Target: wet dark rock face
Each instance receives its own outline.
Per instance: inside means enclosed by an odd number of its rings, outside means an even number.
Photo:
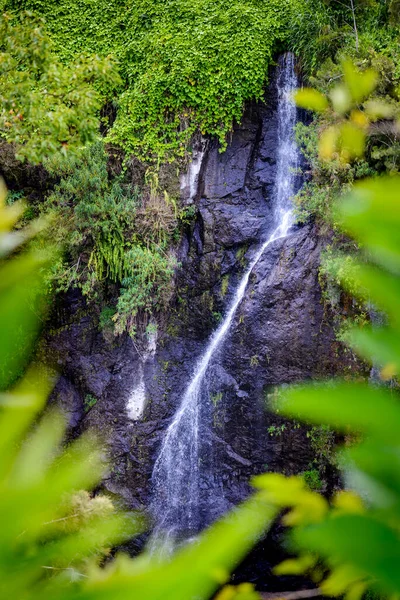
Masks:
[[[102,332],[77,292],[71,291],[60,303],[46,343],[61,375],[51,400],[60,404],[68,415],[72,434],[90,426],[100,433],[110,456],[110,471],[103,484],[108,491],[122,496],[129,507],[138,508],[148,505],[151,489],[151,471],[165,430],[191,377],[195,363],[205,349],[209,335],[215,329],[248,262],[272,225],[272,198],[277,140],[276,101],[273,89],[263,104],[248,106],[241,125],[236,127],[226,153],[220,153],[216,144],[210,140],[203,159],[195,201],[198,207],[198,216],[183,238],[177,254],[182,267],[176,274],[177,292],[165,326],[159,333],[155,353],[147,352],[128,337],[113,338],[108,331]],[[344,360],[324,310],[318,279],[320,253],[325,243],[311,224],[301,228],[294,228],[288,237],[272,244],[254,269],[245,299],[237,312],[234,325],[213,372],[216,388],[214,412],[214,456],[225,491],[226,507],[216,507],[216,513],[240,501],[248,492],[248,480],[253,474],[269,470],[294,473],[306,470],[313,456],[304,429],[290,429],[272,436],[268,428],[281,422],[266,411],[266,399],[277,385],[332,375],[343,367]],[[146,406],[142,417],[135,421],[128,419],[127,403],[141,376],[141,369],[145,388]]]

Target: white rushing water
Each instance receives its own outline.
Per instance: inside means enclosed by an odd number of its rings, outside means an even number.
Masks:
[[[193,149],[192,158],[188,166],[187,172],[181,176],[180,185],[181,192],[187,195],[187,204],[191,204],[196,198],[198,192],[200,175],[207,146],[207,140],[202,137]]]
[[[165,548],[171,547],[178,541],[196,534],[205,522],[204,513],[221,490],[213,489],[213,475],[206,472],[206,460],[203,456],[206,445],[212,444],[211,423],[205,422],[210,414],[205,408],[210,402],[209,379],[213,359],[221,349],[233,324],[236,312],[245,295],[250,276],[255,266],[270,245],[277,240],[286,236],[293,222],[291,204],[291,198],[294,193],[298,154],[294,138],[294,127],[296,120],[296,109],[290,96],[297,85],[293,55],[285,54],[280,61],[277,79],[278,103],[278,127],[277,166],[273,201],[275,213],[273,230],[259,248],[242,278],[220,325],[210,339],[203,355],[195,367],[193,376],[183,396],[180,404],[165,434],[153,472],[154,496],[152,508],[156,524],[153,540]]]
[[[139,358],[139,363],[136,378],[137,380],[131,392],[126,405],[126,410],[128,418],[132,421],[135,421],[141,419],[145,410],[147,401],[146,395],[145,372],[146,363],[153,358],[156,350],[157,340],[157,329],[154,321],[150,321],[150,331],[147,335],[147,339],[146,346],[143,350]]]
[[[146,390],[144,378],[144,367],[141,361],[138,368],[138,383],[136,384],[129,397],[126,408],[128,418],[133,421],[137,420],[141,418],[144,412],[146,405]]]

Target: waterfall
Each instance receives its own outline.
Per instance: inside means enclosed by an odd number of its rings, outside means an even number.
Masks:
[[[276,179],[273,197],[275,218],[272,231],[259,248],[242,278],[221,323],[210,339],[203,355],[195,367],[192,379],[183,395],[181,402],[165,434],[153,472],[154,496],[152,510],[156,524],[152,540],[166,548],[171,547],[178,541],[195,535],[207,522],[207,512],[212,506],[216,497],[224,493],[215,481],[207,459],[213,440],[209,406],[212,402],[209,386],[212,366],[231,329],[237,309],[245,295],[251,273],[265,251],[273,242],[286,236],[292,224],[291,198],[294,193],[298,155],[293,131],[296,120],[296,110],[290,95],[297,85],[293,55],[289,53],[283,56],[279,63],[277,78],[278,104],[278,134]]]
[[[180,181],[180,189],[182,193],[187,195],[186,203],[190,204],[194,202],[199,189],[199,180],[204,157],[206,152],[207,144],[207,138],[201,137],[194,146],[192,152],[192,158],[188,166],[187,172],[182,175]]]

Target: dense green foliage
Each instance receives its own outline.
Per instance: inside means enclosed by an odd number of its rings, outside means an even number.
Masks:
[[[0,321],[0,391],[7,389],[19,377],[26,367],[40,327],[40,323],[36,316],[41,307],[41,294],[43,283],[43,274],[53,256],[46,251],[39,249],[27,255],[21,255],[12,262],[4,265],[1,272],[0,295],[1,308]],[[2,234],[0,241],[0,264],[9,253],[14,251],[37,231],[37,224],[33,224],[28,228],[16,231],[10,231],[24,212],[24,207],[19,201],[10,206],[5,206],[6,194],[4,182],[0,179],[0,207],[2,222],[0,230]]]
[[[50,156],[55,157],[61,152],[65,154],[78,151],[81,146],[97,138],[99,125],[98,114],[102,104],[101,96],[93,87],[92,83],[115,86],[119,79],[111,61],[105,57],[92,56],[85,58],[81,57],[68,65],[62,65],[57,60],[50,40],[44,28],[43,20],[35,18],[27,13],[21,21],[14,23],[8,15],[3,16],[0,23],[1,52],[0,57],[0,133],[3,138],[16,144],[19,158],[37,163]]]
[[[149,315],[166,307],[171,293],[171,279],[174,271],[175,261],[168,248],[172,236],[178,225],[174,207],[165,195],[150,186],[149,191],[140,193],[124,181],[123,177],[111,179],[107,169],[107,156],[102,142],[89,147],[78,159],[65,160],[57,164],[57,170],[63,173],[62,179],[46,202],[45,211],[52,210],[51,240],[67,251],[53,266],[51,279],[57,290],[67,290],[72,287],[80,287],[89,300],[101,304],[115,296],[115,286],[122,289],[112,318],[118,333],[127,330],[134,335],[138,321],[138,312],[145,326]]]
[[[92,266],[98,280],[120,281],[141,293],[154,291],[147,282],[153,283],[159,268],[164,268],[161,257],[148,259],[152,247],[162,252],[175,228],[179,211],[166,194],[159,194],[154,176],[145,199],[128,190],[122,180],[109,181],[105,150],[100,143],[81,152],[78,146],[61,159],[56,145],[41,145],[34,126],[24,148],[29,159],[48,158],[47,165],[63,175],[48,202],[53,208],[51,235],[27,244],[45,224],[39,221],[30,222],[26,227],[13,230],[25,209],[16,192],[8,198],[3,184],[0,191],[0,356],[1,360],[0,469],[0,512],[2,519],[0,551],[1,596],[37,600],[124,599],[128,598],[185,600],[190,597],[208,598],[227,580],[230,570],[269,525],[276,511],[265,503],[260,493],[232,515],[204,534],[197,544],[166,561],[159,558],[142,557],[134,561],[120,555],[104,569],[98,566],[113,545],[138,532],[142,526],[135,516],[117,513],[109,498],[82,491],[82,487],[94,487],[104,472],[104,457],[88,435],[62,448],[65,420],[55,411],[40,416],[52,385],[49,373],[27,368],[42,313],[41,299],[46,278],[55,255],[49,250],[62,240],[76,257],[74,282],[92,291],[91,276],[82,274]],[[251,600],[255,595],[251,584],[229,589],[229,597]],[[71,106],[71,122],[75,120],[82,107]],[[97,398],[86,396],[85,409],[90,410]],[[10,383],[18,382],[10,391]]]
[[[190,138],[195,131],[217,135],[223,146],[234,119],[240,122],[244,102],[252,98],[261,98],[268,78],[268,68],[278,41],[284,37],[290,7],[277,0],[262,2],[255,0],[192,0],[175,0],[167,2],[160,0],[120,0],[111,4],[106,0],[10,0],[4,4],[11,10],[30,9],[44,16],[53,41],[61,58],[65,61],[71,61],[81,54],[94,53],[107,57],[111,52],[117,58],[125,89],[119,90],[117,118],[110,133],[110,139],[122,145],[128,154],[133,153],[147,161],[159,157],[163,160],[185,155],[189,148]]]
[[[304,88],[295,95],[300,104],[317,112],[310,126],[298,125],[297,136],[310,166],[311,178],[295,198],[297,217],[301,222],[313,218],[325,234],[329,235],[331,241],[322,255],[319,277],[325,305],[331,309],[332,319],[337,329],[337,340],[345,341],[352,323],[367,325],[371,307],[365,303],[367,296],[361,299],[354,299],[357,291],[353,284],[353,278],[346,275],[348,266],[355,255],[360,255],[358,245],[342,233],[335,206],[335,198],[346,195],[357,180],[386,173],[396,175],[400,168],[400,91],[394,78],[396,60],[385,59],[379,74],[370,67],[375,61],[364,61],[362,69],[358,70],[347,60],[342,60],[339,65],[329,61],[318,73],[319,90]],[[347,288],[345,293],[341,283]],[[342,318],[345,311],[347,318]]]
[[[390,61],[395,60],[396,68],[396,78],[400,75],[398,59],[399,53],[398,38],[399,34],[396,13],[397,0],[354,0],[354,15],[352,9],[352,0],[292,0],[293,11],[289,26],[289,42],[292,49],[300,59],[307,75],[314,75],[328,60],[336,58],[338,54],[344,54],[356,61],[373,60],[381,60],[384,56]]]
[[[400,167],[400,131],[396,121],[400,115],[400,33],[398,25],[391,19],[393,4],[387,1],[355,0],[355,15],[357,26],[358,48],[355,43],[355,35],[350,3],[333,1],[306,0],[297,2],[298,9],[292,23],[293,33],[290,39],[293,49],[299,54],[310,83],[316,88],[310,106],[318,111],[310,126],[298,125],[298,140],[310,167],[310,179],[296,198],[297,212],[300,221],[306,221],[310,216],[316,219],[320,225],[331,227],[333,223],[332,209],[335,198],[349,190],[354,181],[369,176],[386,172],[397,173]],[[348,57],[352,58],[356,66],[365,74],[375,72],[379,74],[379,80],[372,78],[363,97],[352,94]],[[335,154],[329,150],[333,140],[334,127],[344,116],[350,117],[341,133],[343,140],[336,140]],[[358,141],[356,155],[350,156],[347,151],[354,139]],[[318,152],[318,136],[324,139],[327,152]],[[327,96],[328,100],[317,94],[317,91]],[[353,88],[359,86],[356,80]]]
[[[310,168],[310,178],[295,197],[295,211],[298,222],[303,223],[312,218],[316,220],[320,226],[325,228],[334,225],[333,212],[334,201],[338,196],[348,191],[356,180],[374,173],[373,169],[364,158],[352,163],[343,164],[338,161],[323,161],[319,155],[318,146],[318,137],[324,125],[317,117],[308,127],[302,123],[297,124],[296,137]]]
[[[18,145],[19,156],[38,163],[48,156],[47,167],[60,176],[43,209],[52,213],[51,232],[23,254],[19,247],[42,226],[37,222],[10,233],[23,209],[19,201],[5,207],[5,193],[0,198],[0,384],[3,391],[20,378],[19,385],[3,395],[0,423],[0,508],[3,525],[0,534],[0,589],[4,597],[90,600],[138,598],[145,600],[208,598],[228,579],[228,572],[268,526],[279,508],[291,508],[284,521],[295,526],[291,548],[301,556],[280,566],[278,573],[310,573],[325,594],[358,599],[368,589],[385,596],[400,593],[398,566],[400,557],[399,410],[396,392],[355,383],[292,389],[279,401],[281,413],[313,422],[308,434],[316,459],[300,480],[273,475],[257,478],[258,495],[167,562],[146,556],[133,560],[120,556],[103,568],[98,566],[108,547],[139,531],[138,519],[116,512],[108,498],[91,496],[80,488],[95,486],[105,469],[99,452],[88,437],[60,450],[64,427],[59,414],[40,415],[49,389],[48,376],[29,371],[22,379],[37,332],[43,282],[50,280],[60,290],[79,287],[89,300],[101,304],[99,327],[133,332],[168,303],[174,269],[173,247],[181,221],[187,219],[175,199],[163,191],[153,170],[139,190],[124,175],[113,176],[103,142],[80,148],[96,139],[101,103],[117,95],[117,115],[108,138],[147,162],[186,157],[193,132],[212,133],[224,144],[234,119],[240,120],[245,99],[261,97],[275,45],[287,35],[317,91],[305,90],[297,99],[318,113],[310,127],[299,126],[298,136],[310,165],[312,178],[297,198],[299,220],[315,218],[321,226],[333,226],[341,245],[345,235],[353,236],[359,259],[330,255],[324,269],[363,305],[367,299],[388,316],[383,327],[346,330],[346,341],[362,356],[380,368],[381,380],[393,383],[400,370],[399,337],[400,216],[399,63],[398,1],[354,0],[355,4],[330,0],[293,0],[289,8],[295,8],[286,31],[288,9],[277,2],[204,0],[160,2],[121,0],[111,5],[103,0],[10,0],[2,4],[17,10],[28,7],[46,17],[54,49],[38,21],[31,29],[2,22],[1,134]],[[312,491],[321,488],[321,470],[332,459],[333,427],[362,441],[346,449],[341,460],[368,499],[367,507],[352,493],[340,494],[330,503]],[[219,598],[257,599],[251,585],[224,589]],[[57,259],[41,248],[62,244],[66,254]],[[119,61],[122,83],[107,56],[111,51]],[[83,408],[88,413],[98,400],[87,394]],[[390,176],[353,184],[364,177],[388,172]],[[359,70],[343,60],[344,54],[353,56]],[[339,207],[333,201],[342,195]],[[49,259],[54,261],[50,276]]]
[[[77,160],[84,143],[97,138],[99,127],[98,112],[101,98],[91,85],[95,80],[113,84],[116,80],[109,61],[94,57],[89,61],[79,61],[67,67],[58,64],[52,51],[50,41],[43,28],[43,23],[25,12],[20,23],[12,24],[7,16],[3,16],[0,26],[0,132],[11,143],[19,158],[34,163],[46,160],[54,167],[66,154],[69,160]],[[42,293],[51,261],[57,260],[53,240],[46,244],[42,236],[36,242],[34,251],[16,256],[14,261],[3,264],[5,257],[37,234],[43,227],[46,220],[32,221],[34,212],[21,201],[23,190],[15,190],[7,196],[2,179],[0,189],[1,226],[0,257],[2,268],[0,291],[1,300],[0,390],[7,389],[21,376],[26,368],[38,332],[44,323],[36,317],[43,314],[44,303]],[[22,227],[18,220],[23,216],[26,226]]]
[[[302,57],[307,68],[321,66],[314,81],[324,93],[341,75],[340,55],[348,51],[354,54],[354,30],[346,26],[347,12],[344,7],[318,0],[291,3],[284,9],[276,3],[261,4],[257,2],[213,3],[198,0],[189,6],[181,0],[167,3],[121,2],[111,7],[101,2],[63,0],[57,4],[32,0],[27,6],[46,18],[51,40],[45,34],[40,22],[33,39],[24,25],[14,30],[29,50],[17,63],[10,63],[11,72],[30,73],[30,56],[41,55],[39,74],[23,80],[29,106],[38,106],[48,112],[36,114],[33,110],[34,124],[24,133],[26,145],[38,138],[31,135],[51,108],[51,122],[58,127],[54,133],[62,150],[94,137],[88,134],[64,143],[65,132],[64,106],[75,116],[83,96],[89,103],[81,107],[92,116],[79,124],[76,118],[70,132],[92,130],[102,97],[104,103],[115,94],[116,118],[108,134],[110,139],[146,161],[171,159],[187,155],[194,132],[212,133],[224,140],[233,120],[240,120],[245,99],[262,95],[272,54],[277,42],[285,37],[290,13],[290,44],[306,44]],[[100,159],[93,150],[78,162],[56,167],[64,170],[63,179],[47,204],[55,208],[55,232],[67,252],[54,268],[54,278],[59,290],[78,285],[90,299],[101,305],[114,305],[115,331],[143,329],[150,314],[163,310],[170,298],[174,263],[170,249],[177,232],[177,217],[184,217],[174,199],[163,194],[156,178],[133,193],[121,176],[115,181],[107,172],[105,155]],[[312,178],[296,198],[300,222],[314,216],[322,223],[331,223],[333,198],[348,189],[356,179],[387,169],[397,170],[399,142],[378,131],[368,147],[366,156],[352,163],[340,161],[326,162],[318,156],[316,140],[319,133],[335,122],[335,115],[324,113],[309,127],[299,126],[298,136],[310,165]],[[394,109],[398,111],[397,29],[391,26],[392,14],[387,3],[357,4],[359,46],[357,54],[364,68],[378,66],[383,80],[377,89],[378,98],[390,96]],[[327,24],[341,39],[337,47],[329,42],[329,54],[321,54],[322,42],[317,43],[318,52],[311,59],[313,30],[309,28],[310,12],[315,16],[311,23],[325,31]],[[105,57],[114,52],[124,83],[122,87],[115,72],[110,72],[110,59],[83,58],[89,52]],[[52,81],[61,81],[61,95],[45,94],[48,105],[40,103],[45,83],[49,89]],[[22,3],[9,1],[5,5],[21,14]],[[64,62],[54,67],[53,47]],[[381,39],[379,24],[387,24],[384,44]],[[46,144],[55,144],[52,135],[46,135]],[[109,104],[102,114],[113,114]],[[26,124],[14,117],[18,128]],[[70,102],[71,93],[79,104]]]
[[[309,166],[307,181],[295,198],[296,212],[299,222],[305,222],[311,219],[316,222],[321,232],[330,238],[329,246],[324,254],[320,272],[320,279],[325,305],[330,308],[332,317],[338,329],[338,339],[344,341],[346,334],[343,328],[343,314],[340,308],[345,302],[350,319],[365,324],[368,319],[368,311],[358,302],[352,301],[350,295],[354,291],[349,281],[349,293],[344,294],[338,282],[343,275],[343,262],[335,257],[338,251],[349,256],[358,252],[357,245],[341,233],[334,208],[336,198],[345,195],[357,180],[386,173],[397,174],[400,168],[400,33],[394,18],[394,3],[386,1],[354,1],[357,36],[350,2],[308,0],[298,3],[298,12],[292,23],[293,30],[292,47],[299,53],[308,81],[314,86],[313,90],[303,89],[298,97],[301,105],[315,110],[310,125],[298,124],[297,138]],[[349,56],[357,67],[352,67]]]
[[[361,155],[344,158],[340,147],[334,148],[332,160],[327,161],[318,149],[318,137],[322,135],[328,155],[332,153],[331,143],[342,143],[339,139],[335,142],[330,136],[343,114],[331,110],[315,118],[310,126],[299,124],[297,128],[297,139],[310,166],[310,179],[295,198],[297,217],[301,223],[312,217],[322,226],[335,227],[333,204],[337,196],[347,192],[354,182],[365,177],[388,172],[395,174],[400,168],[400,130],[396,122],[400,116],[400,105],[398,93],[395,92],[393,97],[380,93],[379,88],[365,105],[351,103],[345,114],[349,115],[353,111],[348,123],[348,139],[347,144],[358,136],[363,151]],[[367,134],[367,143],[364,148],[364,139]],[[385,106],[386,115],[380,114]],[[340,86],[329,91],[344,88]],[[361,127],[357,121],[361,121]]]

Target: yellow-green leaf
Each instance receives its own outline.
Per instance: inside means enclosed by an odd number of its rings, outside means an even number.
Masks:
[[[303,108],[317,112],[323,112],[329,107],[328,101],[325,95],[314,89],[310,88],[303,88],[296,91],[294,95],[295,102],[299,107]]]

